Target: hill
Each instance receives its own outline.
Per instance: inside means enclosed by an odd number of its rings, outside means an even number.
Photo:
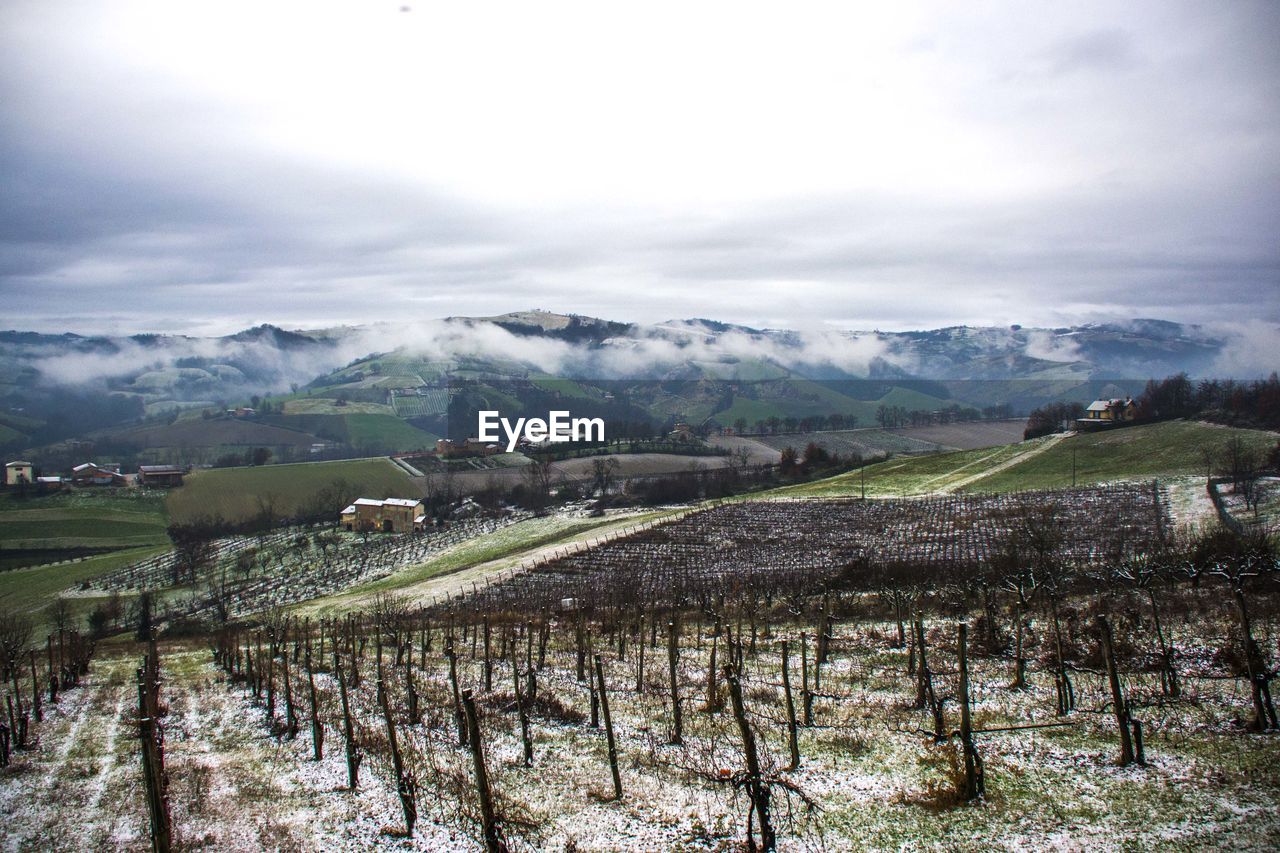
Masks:
[[[1228,440],[1237,435],[1257,451],[1268,452],[1280,438],[1275,433],[1226,427],[1192,421],[1171,421],[1096,433],[1057,435],[1004,446],[889,460],[857,471],[820,481],[776,490],[774,494],[785,496],[861,495],[864,481],[867,497],[887,497],[946,492],[1003,492],[1072,486],[1073,458],[1076,484],[1201,475],[1206,471],[1206,454],[1219,455]]]
[[[187,522],[203,517],[219,517],[232,522],[248,521],[268,509],[276,519],[315,512],[337,514],[347,502],[357,497],[422,497],[422,491],[406,472],[384,457],[333,462],[288,464],[257,467],[200,470],[187,477],[184,485],[170,492],[166,501],[167,510],[173,522]]]
[[[841,414],[872,425],[880,405],[925,412],[956,406],[981,410],[1007,403],[1017,414],[1054,399],[1090,400],[1107,388],[1131,394],[1147,379],[1184,371],[1199,377],[1208,374],[1233,344],[1197,327],[1149,320],[1061,328],[963,327],[907,332],[759,329],[704,320],[679,320],[646,325],[540,312],[296,332],[266,325],[216,339],[172,335],[92,336],[0,332],[0,447],[33,454],[60,440],[186,411],[223,408],[273,396],[277,414],[385,414],[431,435],[444,433],[443,415],[454,383],[559,376],[580,380],[589,398],[603,398],[610,382],[651,383],[657,387],[633,386],[629,400],[660,426],[669,419],[730,425],[736,421]],[[394,450],[412,447],[422,436],[359,425],[356,440],[390,440]],[[288,443],[279,436],[253,440],[258,446]],[[237,444],[214,439],[202,446],[214,449]],[[339,413],[340,402],[363,408]],[[277,423],[309,433],[306,426]]]

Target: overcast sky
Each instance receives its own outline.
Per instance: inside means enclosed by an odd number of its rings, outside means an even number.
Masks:
[[[495,313],[536,307],[636,321],[698,316],[765,326],[909,329],[958,324],[1059,324],[1140,316],[1197,322],[1280,319],[1280,2],[938,3],[428,3],[400,0],[112,3],[5,0],[0,22],[0,326],[46,330],[223,332],[267,321],[290,327]]]

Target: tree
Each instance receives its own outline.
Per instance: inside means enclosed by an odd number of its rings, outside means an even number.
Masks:
[[[528,494],[526,501],[531,509],[540,510],[546,507],[550,501],[550,490],[552,478],[552,462],[546,457],[533,461],[524,467],[523,476]]]
[[[221,526],[218,521],[206,517],[197,519],[185,524],[171,524],[166,530],[176,550],[171,579],[174,586],[184,583],[194,583],[200,569],[206,566],[212,560],[214,552],[213,543]]]
[[[30,644],[34,630],[32,622],[26,615],[14,610],[4,609],[0,611],[0,662],[3,666],[3,673],[0,673],[0,682],[8,682],[19,663],[19,659]]]
[[[60,597],[49,607],[49,621],[57,631],[61,632],[70,629],[72,624],[72,615],[70,603],[66,598]]]
[[[1238,435],[1230,438],[1224,447],[1223,456],[1226,472],[1231,480],[1234,492],[1244,498],[1247,509],[1257,510],[1260,493],[1259,484],[1261,467],[1258,453]]]
[[[597,457],[592,461],[593,479],[593,489],[598,491],[602,497],[607,496],[612,488],[616,473],[620,466],[618,459],[611,457]]]

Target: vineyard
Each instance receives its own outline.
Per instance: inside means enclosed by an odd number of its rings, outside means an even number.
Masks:
[[[784,591],[863,582],[867,576],[896,572],[970,573],[998,561],[1016,533],[1043,519],[1058,561],[1067,566],[1082,567],[1122,561],[1159,548],[1170,523],[1156,485],[1123,484],[1071,491],[952,496],[896,501],[857,501],[847,500],[744,502],[721,505],[632,535],[621,535],[594,548],[551,559],[504,582],[487,587],[473,606],[495,610],[524,607],[550,608],[567,596],[587,610],[641,600],[668,606],[687,597],[701,598],[745,585]]]
[[[1280,626],[1273,543],[1257,533],[1171,531],[1159,487],[1137,484],[1084,490],[898,501],[780,501],[724,504],[608,534],[587,548],[565,549],[447,597],[416,601],[382,593],[361,611],[303,619],[282,606],[299,593],[257,589],[312,589],[307,564],[358,565],[364,557],[442,547],[445,532],[378,539],[294,550],[297,533],[227,543],[213,564],[229,567],[254,549],[294,568],[247,581],[242,598],[198,640],[161,640],[96,658],[87,698],[55,713],[0,774],[5,847],[38,845],[57,826],[84,827],[85,837],[47,842],[52,847],[174,848],[579,850],[890,849],[927,846],[1268,849],[1280,830],[1280,729],[1271,695]],[[161,585],[173,568],[158,561],[103,578],[104,588]],[[38,673],[22,664],[11,691],[30,697]],[[117,800],[119,819],[104,826],[91,804]],[[484,538],[487,521],[472,520],[451,535]]]
[[[530,517],[528,513],[510,512],[500,516],[456,521],[444,527],[401,536],[367,536],[314,527],[288,527],[261,536],[233,536],[206,542],[198,541],[125,566],[82,585],[89,594],[165,592],[155,616],[161,620],[207,616],[222,621],[314,599],[389,576],[398,569],[422,563],[460,543],[474,540]]]

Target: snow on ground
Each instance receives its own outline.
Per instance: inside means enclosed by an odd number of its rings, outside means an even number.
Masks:
[[[1215,637],[1195,643],[1189,625],[1170,614],[1167,629],[1189,653],[1181,659],[1187,700],[1162,704],[1154,677],[1131,673],[1125,683],[1147,730],[1147,768],[1114,766],[1118,749],[1103,676],[1086,670],[1075,673],[1078,707],[1066,727],[978,734],[988,784],[984,801],[962,807],[949,800],[955,743],[936,744],[919,731],[932,724],[929,714],[908,708],[914,685],[906,673],[906,651],[887,647],[892,625],[837,626],[832,660],[815,706],[816,727],[800,730],[801,766],[787,773],[778,655],[770,641],[748,658],[743,687],[761,737],[764,767],[808,797],[820,810],[808,812],[800,796],[775,787],[774,806],[781,850],[897,849],[925,847],[1114,849],[1149,845],[1267,849],[1280,830],[1280,739],[1239,731],[1248,700],[1236,682],[1202,678]],[[417,773],[419,822],[412,839],[398,836],[404,822],[388,762],[372,750],[361,767],[359,789],[349,792],[336,706],[336,681],[326,672],[316,676],[326,728],[324,759],[314,762],[306,715],[295,740],[271,735],[265,710],[213,665],[205,647],[162,647],[166,742],[175,839],[182,848],[218,850],[481,850],[475,831],[470,753],[455,744],[444,667],[438,645],[416,678],[427,712],[426,723],[398,729],[408,765]],[[607,654],[610,699],[619,747],[624,798],[613,803],[603,731],[571,717],[589,714],[588,690],[574,678],[573,654],[558,631],[538,691],[569,709],[569,717],[534,716],[534,765],[523,767],[516,719],[504,694],[511,679],[507,663],[496,665],[494,694],[481,692],[480,664],[460,645],[461,679],[477,688],[488,766],[501,809],[532,824],[508,833],[515,850],[734,850],[743,837],[747,800],[717,778],[742,767],[733,717],[705,711],[709,639],[697,645],[690,626],[681,661],[685,746],[669,746],[664,649],[646,650],[646,692],[635,694],[635,644],[623,662]],[[135,654],[98,659],[85,685],[66,693],[38,728],[39,745],[0,773],[0,849],[148,849],[147,829],[133,721]],[[1029,690],[1009,691],[1010,664],[973,653],[975,727],[1054,723],[1052,679],[1034,661]],[[953,629],[939,621],[930,631],[931,658],[949,727],[956,725]],[[362,682],[352,690],[362,744],[375,744],[386,732],[374,698],[372,663],[366,658]],[[393,707],[401,702],[398,669],[391,675]]]
[[[1184,476],[1161,480],[1161,486],[1165,489],[1170,516],[1175,528],[1187,527],[1200,530],[1208,529],[1218,522],[1216,510],[1208,494],[1205,478],[1200,476]]]

